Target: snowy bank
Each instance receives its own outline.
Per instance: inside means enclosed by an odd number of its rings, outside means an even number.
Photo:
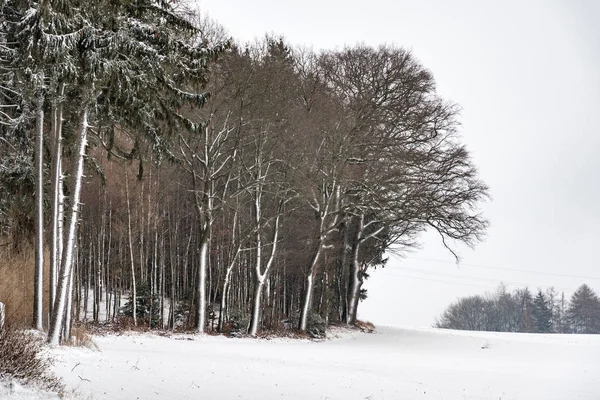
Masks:
[[[380,328],[374,333],[342,332],[339,339],[318,342],[292,339],[261,340],[189,335],[168,338],[148,334],[98,337],[93,338],[101,351],[72,348],[54,349],[55,372],[63,378],[68,387],[84,395],[92,394],[96,399],[276,399],[380,400],[385,399],[558,399],[598,399],[600,391],[600,336],[572,335],[544,335],[446,331],[433,329],[407,330],[392,328]]]

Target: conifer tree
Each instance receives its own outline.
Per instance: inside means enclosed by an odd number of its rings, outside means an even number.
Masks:
[[[572,295],[567,313],[570,324],[573,332],[576,333],[595,334],[600,333],[600,300],[596,293],[587,285],[583,284]]]
[[[542,333],[549,333],[551,329],[552,313],[547,300],[547,299],[540,289],[533,301],[533,315],[535,320],[537,332]]]

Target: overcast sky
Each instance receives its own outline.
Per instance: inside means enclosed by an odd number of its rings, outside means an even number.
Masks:
[[[482,207],[491,224],[486,241],[473,250],[461,248],[462,262],[458,267],[434,235],[424,235],[422,248],[402,260],[392,257],[385,269],[373,272],[366,286],[370,296],[359,308],[360,317],[378,324],[409,326],[430,326],[449,303],[461,296],[493,290],[502,281],[513,287],[528,285],[533,290],[553,286],[569,295],[584,281],[600,293],[600,79],[600,0],[461,1],[437,0],[421,1],[381,0],[359,1],[267,1],[199,0],[200,9],[222,24],[234,38],[240,41],[251,41],[267,32],[282,35],[292,44],[312,47],[316,50],[341,48],[359,42],[374,45],[389,43],[407,47],[435,75],[440,94],[462,106],[462,134],[483,179],[491,188],[493,200]]]

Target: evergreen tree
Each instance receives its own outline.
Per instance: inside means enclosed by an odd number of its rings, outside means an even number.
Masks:
[[[553,318],[554,324],[554,331],[558,333],[569,333],[569,324],[567,316],[567,311],[568,303],[565,297],[564,292],[562,292],[560,297],[557,301],[555,311]]]
[[[535,332],[536,327],[534,318],[533,313],[533,299],[531,293],[527,287],[525,289],[517,291],[517,296],[519,300],[520,306],[521,316],[520,327],[519,332],[523,332],[528,333]]]
[[[552,313],[547,300],[543,293],[539,290],[537,295],[533,301],[533,314],[536,324],[537,332],[542,333],[550,333],[551,327]]]
[[[571,328],[574,333],[593,334],[600,333],[600,300],[594,291],[587,285],[583,283],[575,292],[571,298],[567,314],[568,319],[571,325]]]
[[[152,295],[150,286],[147,284],[142,284],[138,286],[136,296],[136,316],[138,320],[148,323],[150,327],[161,327],[161,316],[160,303],[158,297]],[[126,304],[120,310],[122,314],[129,317],[133,317],[133,293],[131,293]]]

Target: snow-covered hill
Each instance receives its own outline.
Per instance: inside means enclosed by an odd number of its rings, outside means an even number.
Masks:
[[[572,335],[510,334],[433,330],[407,330],[392,328],[380,328],[373,334],[352,333],[327,341],[229,339],[222,337],[177,336],[170,338],[147,335],[110,336],[94,338],[101,351],[66,348],[55,349],[57,373],[63,377],[69,388],[97,399],[292,399],[296,400],[321,399],[359,400],[402,399],[523,399],[600,399],[600,336]]]

